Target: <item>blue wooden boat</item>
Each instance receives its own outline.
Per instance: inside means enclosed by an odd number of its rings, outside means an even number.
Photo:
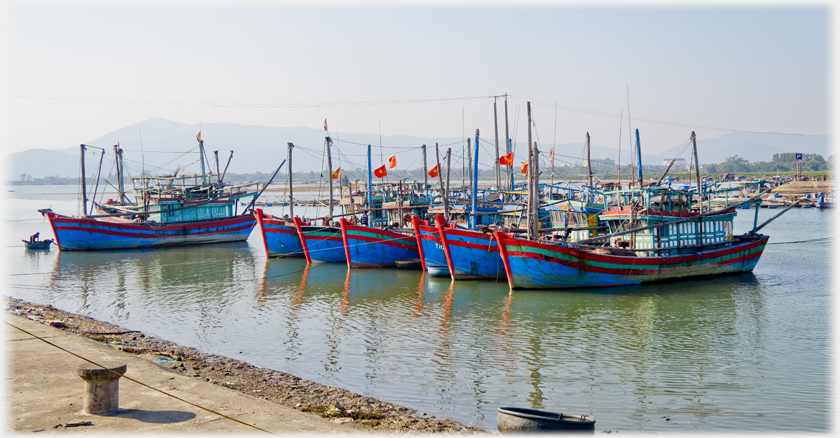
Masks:
[[[415,236],[406,233],[351,224],[346,219],[340,218],[340,226],[347,264],[351,268],[364,268],[397,267],[397,260],[416,259],[420,257]]]
[[[823,209],[828,208],[832,208],[834,207],[833,203],[833,199],[829,198],[828,200],[825,199],[825,195],[821,192],[817,201],[814,205],[815,207]]]
[[[450,277],[449,265],[446,258],[441,242],[438,228],[426,220],[422,220],[415,215],[412,219],[419,254],[423,270],[428,271],[431,276],[436,277]]]
[[[49,249],[54,242],[52,239],[48,239],[44,240],[39,240],[35,241],[29,240],[21,240],[25,245],[26,249],[40,250],[41,249]]]
[[[300,238],[294,224],[286,221],[287,218],[277,217],[264,213],[262,209],[255,209],[254,215],[257,221],[260,233],[263,239],[265,251],[267,257],[304,257],[304,254]]]
[[[247,211],[237,212],[237,200],[250,197],[255,201],[259,194],[255,191],[223,184],[220,176],[214,181],[205,174],[154,177],[144,176],[134,178],[136,203],[127,203],[122,180],[122,151],[117,144],[114,151],[117,158],[119,201],[110,200],[102,205],[93,201],[91,210],[96,209],[97,214],[88,213],[86,185],[83,177],[81,182],[83,189],[83,216],[78,218],[57,214],[48,209],[40,210],[49,220],[54,233],[57,246],[63,251],[152,248],[216,243],[245,241],[256,224],[255,216]],[[199,148],[202,158],[204,154],[203,142],[199,138]],[[81,145],[83,175],[85,145]]]
[[[439,244],[443,248],[448,274],[454,280],[499,279],[505,279],[504,267],[498,251],[497,243],[489,229],[485,227],[486,232],[463,229],[450,226],[442,215],[435,215],[435,222]]]
[[[93,218],[74,218],[46,212],[53,230],[57,245],[61,251],[151,248],[229,242],[245,241],[256,224],[253,214],[246,214],[224,218],[206,220],[159,223],[142,222],[136,223],[111,221]]]
[[[302,248],[307,262],[320,262],[335,263],[347,261],[342,235],[341,228],[332,226],[324,226],[306,225],[296,216],[293,220],[299,236],[300,236]]]
[[[532,229],[526,239],[498,232],[493,233],[498,242],[510,289],[529,288],[558,289],[628,285],[693,277],[721,275],[753,271],[769,238],[757,233],[768,221],[742,236],[732,236],[736,204],[715,212],[702,213],[702,193],[698,183],[698,193],[661,187],[647,187],[607,193],[622,201],[600,215],[600,220],[609,226],[611,233],[578,242],[560,242],[544,239]],[[692,195],[697,196],[698,211],[692,211]],[[641,156],[638,144],[637,131],[637,156]],[[638,187],[643,185],[639,174]],[[757,198],[746,202],[759,202]]]

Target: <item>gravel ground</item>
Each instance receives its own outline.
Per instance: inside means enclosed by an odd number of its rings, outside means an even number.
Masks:
[[[261,396],[266,400],[336,421],[349,424],[363,431],[390,433],[411,433],[488,434],[485,430],[461,424],[451,420],[438,418],[411,409],[303,379],[283,372],[254,366],[238,360],[202,352],[194,348],[185,347],[105,322],[59,310],[49,305],[39,305],[7,297],[7,311],[102,343],[106,343],[121,351],[146,356],[159,363],[163,362],[172,369],[199,379],[253,396]]]

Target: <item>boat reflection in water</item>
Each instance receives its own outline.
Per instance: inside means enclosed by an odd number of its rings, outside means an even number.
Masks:
[[[695,281],[612,288],[596,292],[571,289],[561,293],[533,290],[511,291],[505,282],[456,282],[402,269],[348,270],[347,264],[308,264],[302,259],[265,259],[261,248],[238,244],[221,244],[208,251],[197,248],[175,248],[167,250],[57,253],[52,270],[22,298],[115,323],[181,344],[378,398],[493,430],[498,406],[512,406],[596,415],[599,428],[662,431],[661,412],[685,416],[711,430],[742,427],[743,415],[720,413],[736,403],[746,412],[771,411],[789,420],[789,405],[805,406],[818,413],[822,402],[806,394],[819,394],[818,361],[797,364],[810,377],[791,381],[779,378],[780,358],[767,360],[768,351],[779,348],[768,302],[774,298],[767,285],[752,274]],[[781,391],[794,397],[766,397],[770,391]],[[795,395],[801,385],[818,387]],[[820,422],[821,414],[799,414]]]

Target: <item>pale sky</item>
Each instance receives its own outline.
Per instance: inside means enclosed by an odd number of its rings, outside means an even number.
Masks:
[[[588,130],[595,144],[617,147],[621,131],[623,149],[628,147],[628,102],[632,128],[642,130],[646,153],[655,154],[686,141],[692,129],[702,138],[716,138],[733,130],[831,136],[833,21],[837,9],[820,2],[804,7],[787,4],[748,4],[742,7],[671,7],[667,5],[607,4],[593,7],[542,2],[525,7],[506,3],[389,7],[380,4],[346,7],[331,3],[285,7],[269,3],[195,2],[153,3],[149,4],[72,2],[5,2],[2,7],[2,155],[33,148],[69,148],[131,124],[158,117],[189,124],[221,122],[288,127],[303,126],[322,129],[327,118],[331,131],[431,137],[470,137],[478,127],[486,140],[493,137],[493,95],[508,94],[512,136],[525,140],[525,100],[531,100],[540,143],[582,142]],[[500,134],[503,138],[503,106],[499,103]]]

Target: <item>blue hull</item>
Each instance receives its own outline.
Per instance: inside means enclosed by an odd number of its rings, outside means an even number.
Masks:
[[[336,227],[308,226],[302,225],[299,218],[294,218],[295,225],[301,238],[304,253],[308,262],[325,262],[329,263],[346,262],[346,256],[341,231],[341,229]]]
[[[450,277],[449,269],[444,251],[439,238],[439,234],[436,228],[417,222],[414,225],[418,243],[422,248],[421,256],[423,260],[425,269],[434,277]]]
[[[503,261],[498,250],[498,245],[492,234],[485,234],[476,231],[444,229],[446,244],[449,250],[455,280],[485,279],[506,280],[506,276]]]
[[[200,221],[160,224],[140,224],[108,221],[96,219],[66,217],[52,213],[47,213],[60,250],[66,251],[151,248],[245,241],[256,224],[256,219],[251,215]]]
[[[262,236],[267,257],[304,257],[304,254],[301,242],[294,225],[286,224],[283,219],[264,214],[262,210],[256,209],[255,214],[260,232]]]
[[[348,266],[352,268],[375,267],[396,267],[396,260],[416,259],[420,258],[415,237],[386,230],[381,230],[364,226],[351,225],[342,219],[341,224]]]

